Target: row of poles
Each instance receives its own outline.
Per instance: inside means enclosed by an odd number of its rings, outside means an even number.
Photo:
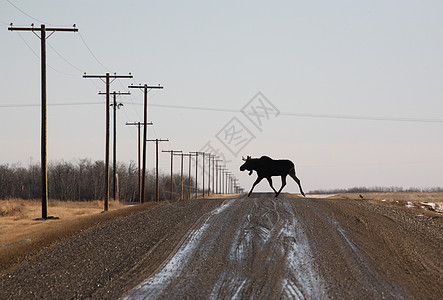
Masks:
[[[73,28],[48,28],[42,23],[39,29],[32,24],[31,27],[14,27],[12,23],[8,30],[13,31],[32,31],[41,41],[41,159],[42,205],[42,219],[48,219],[48,190],[47,167],[47,113],[46,70],[46,39],[56,32],[77,32],[78,30],[74,24]],[[191,157],[196,156],[195,183],[194,196],[198,196],[197,174],[198,172],[198,156],[202,154],[203,172],[202,171],[203,180],[202,197],[214,190],[217,193],[225,193],[238,192],[240,189],[235,178],[232,173],[227,172],[225,166],[218,166],[219,160],[215,160],[216,156],[211,154],[200,152],[191,152],[187,154],[181,153],[182,158],[181,181],[181,198],[184,198],[183,189],[183,160],[184,156],[189,156],[189,182],[191,182]],[[106,212],[109,208],[110,188],[109,189],[110,176],[110,168],[109,163],[110,155],[109,151],[110,143],[110,113],[109,108],[113,105],[114,115],[114,144],[113,151],[114,155],[113,162],[113,185],[113,197],[116,198],[117,183],[116,162],[116,111],[122,104],[117,103],[116,99],[117,95],[129,95],[129,92],[110,92],[110,86],[113,81],[117,79],[133,78],[132,74],[126,75],[120,75],[107,73],[103,75],[88,75],[85,73],[82,78],[96,78],[100,79],[105,83],[106,89],[105,93],[99,92],[99,95],[106,95],[106,130],[105,153],[105,194],[104,209]],[[146,142],[151,141],[156,143],[156,200],[159,201],[158,170],[158,143],[170,140],[164,139],[147,140],[147,126],[153,124],[147,121],[148,97],[148,92],[153,89],[164,89],[159,85],[155,86],[147,85],[131,85],[127,88],[136,89],[141,89],[144,93],[144,118],[143,122],[130,122],[125,125],[137,125],[139,130],[138,154],[139,170],[139,188],[140,202],[144,204],[145,198],[146,158],[146,153],[147,147]],[[209,178],[208,190],[205,189],[205,170],[204,166],[205,162],[205,154],[209,159],[209,167],[208,174],[210,179],[211,169],[211,158],[213,162],[212,174],[213,172],[212,191],[210,187],[211,181]],[[170,150],[171,156],[171,198],[173,195],[173,157],[181,151]],[[140,140],[140,131],[142,125],[143,127],[143,143],[142,166],[140,166],[140,149],[141,145]],[[113,104],[109,103],[111,94],[113,95]],[[190,191],[188,198],[193,197]],[[35,33],[40,32],[40,37]],[[45,33],[50,32],[48,36]]]
[[[208,196],[212,193],[217,194],[224,194],[239,193],[241,190],[237,180],[233,174],[229,172],[225,165],[218,164],[224,161],[217,159],[219,157],[210,153],[200,152],[194,152],[184,153],[180,150],[167,150],[161,152],[166,152],[170,153],[170,163],[171,167],[170,176],[170,199],[174,198],[174,195],[179,193],[174,193],[174,170],[173,166],[174,160],[174,156],[181,156],[180,183],[181,190],[180,195],[180,199],[190,198],[198,198],[201,193],[202,197]],[[184,189],[184,158],[188,157],[188,192],[185,196]],[[202,157],[202,167],[201,171],[202,181],[202,189],[199,193],[198,184],[199,157]],[[191,174],[192,157],[195,157],[195,184],[194,189],[192,189]],[[205,169],[205,157],[208,162],[208,170]],[[205,174],[207,174],[207,181],[205,183]],[[156,199],[158,202],[158,194]],[[207,187],[204,185],[207,183]]]

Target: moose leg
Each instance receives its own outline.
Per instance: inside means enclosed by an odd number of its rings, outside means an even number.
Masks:
[[[282,180],[282,185],[278,192],[276,192],[276,196],[274,197],[277,197],[280,193],[286,184],[286,176],[288,175],[283,175],[281,176]]]
[[[270,186],[276,194],[277,196],[278,194],[274,187],[273,188],[272,178],[270,177],[265,178],[268,180]]]
[[[301,194],[304,196],[305,196],[304,192],[303,192],[300,180],[299,180],[295,174],[295,172],[290,172],[289,175],[295,180],[298,185],[300,189]]]
[[[250,196],[254,188],[263,178],[264,177],[258,177],[254,183],[248,195],[248,197]]]

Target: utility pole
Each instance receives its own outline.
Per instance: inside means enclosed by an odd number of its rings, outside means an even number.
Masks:
[[[179,150],[162,150],[162,152],[169,153],[170,153],[171,169],[171,176],[170,199],[171,201],[173,198],[173,159],[174,153],[180,153],[183,151]]]
[[[117,171],[116,144],[116,125],[117,121],[116,112],[117,108],[119,109],[124,105],[121,103],[117,103],[116,99],[117,95],[130,95],[130,93],[128,92],[117,92],[115,91],[111,93],[113,96],[113,103],[109,105],[113,107],[113,199],[116,200],[117,198],[116,192],[117,190]],[[106,93],[100,92],[99,91],[99,95],[106,95]]]
[[[219,182],[218,177],[219,179],[218,173],[219,175],[219,170],[218,163],[222,161],[223,160],[216,159],[215,162],[216,166],[215,164],[215,191],[218,195],[219,191]]]
[[[203,153],[201,152],[190,152],[190,153],[195,155],[196,157],[196,176],[195,174],[196,179],[195,186],[195,194],[197,199],[198,197],[198,155]],[[203,187],[204,189],[204,185],[203,183]],[[204,171],[203,172],[204,174]]]
[[[157,86],[148,86],[147,84],[135,86],[131,84],[128,88],[136,88],[143,89],[144,91],[144,124],[148,123],[147,122],[148,112],[148,99],[147,95],[149,90],[154,89],[163,89],[163,87],[159,85]],[[145,125],[144,129],[143,138],[143,158],[142,179],[142,194],[141,203],[144,203],[145,186],[146,164],[146,152],[147,132],[147,128]]]
[[[226,166],[220,166],[219,169],[219,193],[222,194],[223,194],[223,184],[224,168]]]
[[[220,161],[216,159],[215,162],[215,171],[214,175],[215,179],[215,183],[214,192],[217,193],[218,193],[218,184],[217,180],[218,176],[218,161]]]
[[[186,154],[182,153],[177,154],[175,155],[180,155],[181,157],[181,174],[180,172],[181,176],[181,195],[180,199],[184,200],[184,185],[183,178],[184,172],[183,174],[184,169],[183,171],[184,165],[184,155]]]
[[[226,176],[227,168],[224,167],[222,170],[222,193],[225,194],[226,194],[225,184]]]
[[[40,32],[41,48],[41,173],[42,195],[42,219],[48,219],[48,189],[47,166],[47,103],[46,80],[46,39],[50,37],[55,31],[74,32],[78,31],[74,24],[73,28],[46,28],[45,24],[41,24],[40,28],[34,28],[34,24],[30,27],[13,27],[12,22],[10,27],[7,29],[11,31],[31,31],[35,34],[36,30]],[[46,35],[47,31],[51,32],[47,38]]]
[[[141,140],[140,129],[141,125],[153,125],[153,123],[151,122],[146,123],[138,122],[126,122],[126,125],[133,126],[137,126],[138,130],[138,184],[139,198],[139,202],[142,203],[141,183],[141,152],[140,148],[141,144]]]
[[[203,198],[205,195],[205,153],[203,152],[201,152],[202,156],[202,190],[203,188],[202,193]]]
[[[226,193],[229,194],[230,194],[230,187],[231,177],[232,173],[231,172],[227,172],[226,175]]]
[[[212,193],[215,194],[215,158],[219,156],[215,155],[212,155]]]
[[[181,197],[182,201],[184,198],[184,192],[183,175],[184,159],[184,155],[185,154],[181,153]]]
[[[226,177],[226,193],[229,194],[230,192],[230,183],[231,173],[229,172],[227,172]]]
[[[212,160],[212,170],[214,170],[214,160],[217,155],[213,155],[209,153],[208,155],[209,157],[209,163],[208,172],[209,176],[208,181],[208,196],[210,195],[211,189],[211,158]],[[212,191],[214,194],[214,173],[213,171],[212,182]]]
[[[146,140],[148,141],[155,142],[156,144],[156,200],[158,203],[159,199],[159,181],[158,174],[159,176],[158,159],[158,144],[161,142],[166,141],[170,141],[167,139],[153,139],[151,140]]]
[[[236,178],[233,179],[233,183],[234,193],[236,193],[237,195],[238,191],[238,179]]]
[[[109,126],[110,122],[110,114],[109,110],[110,104],[110,90],[111,78],[113,79],[112,82],[118,78],[133,78],[132,74],[126,75],[116,75],[114,72],[114,75],[110,75],[110,73],[106,73],[105,75],[88,75],[84,74],[82,78],[98,78],[102,80],[105,78],[106,92],[106,130],[105,153],[105,196],[104,211],[108,211],[109,205],[109,150],[110,130]]]
[[[189,154],[185,154],[189,157],[188,177],[188,184],[189,198],[187,199],[191,199],[192,195],[191,178],[191,169],[192,161],[191,157],[194,156],[196,156],[196,154],[188,153]]]

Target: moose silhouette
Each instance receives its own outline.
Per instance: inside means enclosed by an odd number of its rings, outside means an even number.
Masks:
[[[305,196],[300,181],[297,177],[295,173],[295,166],[293,162],[289,160],[274,160],[267,156],[263,156],[259,158],[251,158],[251,156],[247,156],[247,158],[241,158],[246,162],[240,167],[240,171],[248,170],[250,176],[255,170],[258,176],[251,189],[248,195],[249,198],[255,186],[264,178],[268,179],[269,184],[275,193],[275,198],[279,195],[283,188],[286,184],[286,179],[287,175],[291,176],[295,180],[299,187],[302,195]],[[282,181],[282,185],[278,193],[274,188],[272,182],[272,176],[281,176]]]

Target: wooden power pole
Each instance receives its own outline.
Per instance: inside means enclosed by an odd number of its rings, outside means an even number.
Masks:
[[[195,174],[195,195],[197,199],[198,197],[198,158],[199,154],[202,154],[202,152],[189,152],[194,155],[195,155],[196,159]]]
[[[105,194],[104,211],[108,211],[109,207],[109,161],[110,127],[109,128],[110,121],[110,114],[109,110],[110,104],[110,90],[111,78],[114,80],[118,78],[133,78],[132,74],[126,75],[110,75],[108,72],[104,75],[83,75],[83,78],[97,78],[101,79],[105,78],[106,92],[106,130],[105,153]]]
[[[155,142],[156,144],[156,200],[158,203],[159,199],[159,181],[158,174],[159,176],[158,158],[158,144],[161,142],[166,141],[170,141],[167,139],[153,139],[151,140],[146,140],[148,141]]]
[[[145,186],[146,168],[146,154],[147,130],[148,132],[147,126],[144,126],[143,141],[143,154],[142,158],[143,162],[142,173],[142,185],[141,189],[142,193],[141,203],[144,203]],[[127,87],[130,88],[136,88],[143,89],[144,91],[144,118],[143,123],[145,124],[147,123],[148,113],[148,99],[147,95],[149,90],[154,89],[163,89],[163,87],[159,85],[157,86],[149,86],[146,84],[142,85],[136,85],[138,86],[131,85]]]
[[[124,105],[121,103],[117,103],[116,97],[121,95],[132,95],[128,92],[117,92],[115,91],[111,93],[113,96],[113,102],[114,103],[110,104],[113,108],[113,199],[116,200],[117,198],[117,192],[116,194],[117,188],[117,157],[116,155],[117,151],[116,140],[117,136],[116,134],[117,130],[116,127],[117,119],[116,114],[117,108],[120,109],[120,107]],[[106,93],[99,92],[99,95],[106,95]]]
[[[217,155],[214,155],[209,153],[208,155],[209,159],[208,174],[208,196],[210,195],[211,189],[211,164],[212,166],[212,170],[214,170],[214,160]],[[214,174],[213,172],[212,181],[212,192],[214,192]],[[212,160],[212,165],[211,162],[211,158]]]
[[[173,184],[173,159],[174,153],[182,153],[182,151],[180,150],[164,150],[161,152],[165,152],[170,153],[171,170],[171,174],[170,193],[170,200],[174,199],[173,198],[173,189],[174,191]]]
[[[15,27],[11,24],[8,30],[13,31],[25,31],[40,32],[41,48],[41,171],[42,197],[42,219],[48,219],[48,188],[47,165],[47,103],[46,80],[46,39],[50,37],[55,31],[72,32],[77,32],[78,30],[74,24],[74,28],[46,28],[46,24],[41,24],[40,28],[28,27]],[[46,36],[46,32],[51,32],[47,38]]]
[[[126,122],[126,125],[135,126],[137,126],[138,130],[138,155],[138,184],[139,198],[139,202],[142,203],[141,183],[141,149],[140,151],[141,145],[141,136],[140,131],[141,125],[153,125],[153,123],[151,122],[146,123],[138,122]]]
[[[191,183],[192,185],[191,176],[191,170],[192,160],[192,156],[197,156],[196,154],[188,153],[189,154],[184,154],[189,157],[188,176],[188,199],[191,199],[192,197],[192,188]]]
[[[183,200],[184,198],[184,183],[183,181],[184,177],[183,179],[184,171],[184,154],[182,153],[180,153],[181,159],[181,182],[180,180],[181,184],[181,198],[179,199]]]

